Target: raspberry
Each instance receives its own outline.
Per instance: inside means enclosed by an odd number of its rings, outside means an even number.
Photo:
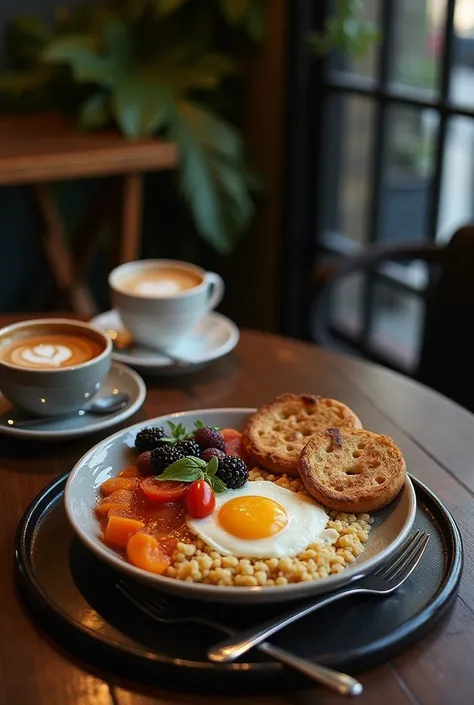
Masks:
[[[203,427],[198,429],[197,429],[194,435],[194,439],[202,450],[210,448],[216,448],[225,452],[225,441],[222,435],[216,430],[210,427]]]

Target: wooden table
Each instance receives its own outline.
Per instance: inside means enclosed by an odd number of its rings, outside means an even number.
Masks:
[[[256,406],[285,391],[308,392],[337,397],[352,406],[368,428],[391,435],[404,452],[410,472],[430,486],[452,511],[460,526],[466,548],[465,569],[453,611],[426,639],[386,664],[360,674],[365,693],[355,701],[363,705],[467,705],[474,702],[474,564],[470,547],[474,537],[474,417],[448,400],[415,383],[385,369],[320,350],[313,346],[245,330],[236,351],[207,369],[190,376],[149,383],[148,396],[143,409],[133,421],[183,409],[226,406]],[[135,691],[131,685],[118,684],[105,673],[92,675],[46,640],[25,614],[15,594],[12,579],[14,533],[22,513],[39,490],[54,477],[70,469],[83,452],[99,439],[95,437],[62,444],[13,443],[10,439],[0,438],[0,705],[206,705],[243,705],[245,700],[230,696],[214,698],[156,691]],[[248,698],[254,705],[330,705],[344,700],[320,687],[305,691],[277,696]],[[9,321],[3,317],[0,326]]]

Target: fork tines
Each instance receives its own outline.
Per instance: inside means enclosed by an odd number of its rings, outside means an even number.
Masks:
[[[373,575],[385,580],[393,581],[400,577],[405,572],[408,574],[412,572],[418,563],[430,538],[429,534],[417,530],[404,544],[399,552],[395,555],[394,560],[389,566],[385,565],[376,571]]]

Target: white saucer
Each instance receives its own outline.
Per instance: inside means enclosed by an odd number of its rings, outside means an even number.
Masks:
[[[112,394],[115,388],[129,395],[131,401],[126,408],[105,416],[86,414],[82,416],[76,415],[66,419],[54,421],[48,421],[30,428],[17,428],[11,422],[27,419],[28,415],[17,409],[0,393],[0,434],[35,440],[71,439],[97,432],[120,423],[134,414],[142,405],[146,396],[146,387],[144,381],[136,372],[117,362],[113,362],[109,373],[97,395],[96,399]]]
[[[189,336],[175,351],[177,356],[190,362],[178,365],[162,354],[137,346],[127,350],[113,352],[113,359],[141,370],[146,373],[166,376],[182,374],[192,372],[225,355],[235,348],[239,339],[239,331],[237,327],[231,320],[219,313],[213,312],[203,318]],[[113,329],[119,331],[125,331],[124,326],[118,314],[114,309],[98,315],[90,323],[103,330]]]

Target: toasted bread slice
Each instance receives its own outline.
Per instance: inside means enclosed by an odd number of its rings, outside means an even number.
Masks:
[[[300,453],[310,436],[329,427],[347,426],[357,428],[362,428],[361,420],[345,405],[338,401],[310,395],[300,395],[287,393],[278,397],[273,403],[262,407],[251,416],[243,432],[243,442],[250,457],[253,462],[274,473],[298,476],[297,466]]]
[[[375,511],[389,503],[396,497],[405,482],[406,466],[403,455],[391,438],[361,429],[331,428],[313,436],[302,451],[298,465],[299,473],[308,492],[318,501],[329,508],[343,512],[358,513]]]

